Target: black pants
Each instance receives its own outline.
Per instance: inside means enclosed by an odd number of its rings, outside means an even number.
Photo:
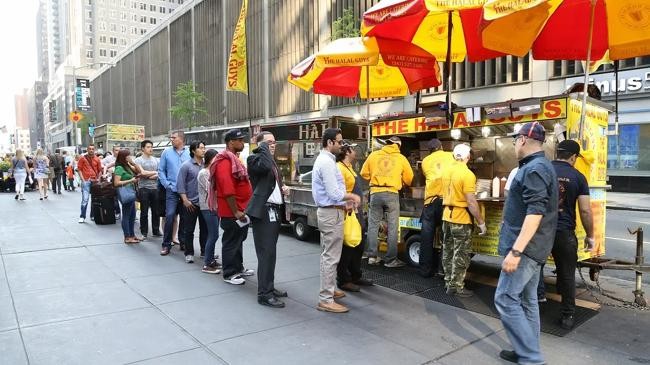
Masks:
[[[191,211],[182,205],[180,209],[179,232],[179,238],[180,242],[185,248],[184,255],[194,255],[194,233],[196,226],[197,218],[199,222],[200,235],[199,240],[201,252],[203,256],[205,249],[205,244],[207,237],[207,226],[204,218],[202,214],[200,214],[200,209],[198,205],[194,205],[194,209]]]
[[[148,217],[149,215],[149,209],[151,212],[151,225],[153,234],[160,234],[160,225],[159,206],[158,189],[139,188],[140,214],[140,230],[143,236],[147,236],[149,223]]]
[[[363,254],[366,244],[366,239],[367,225],[362,212],[357,212],[356,214],[362,229],[362,241],[355,247],[350,247],[344,244],[342,245],[341,257],[337,269],[337,284],[340,286],[346,283],[358,281],[362,277],[361,264]]]
[[[60,172],[56,172],[55,170],[54,175],[54,181],[52,181],[52,187],[53,193],[60,193],[62,188],[62,178],[64,175]]]
[[[223,217],[220,223],[222,230],[223,228],[222,243],[222,255],[223,277],[224,279],[228,279],[234,275],[238,274],[244,270],[243,264],[242,245],[243,241],[247,238],[249,226],[239,227],[235,218]]]
[[[64,190],[69,190],[69,188],[67,185],[67,178],[66,174],[62,171],[59,176],[59,178],[61,181],[62,186]]]
[[[434,248],[435,244],[434,240],[436,231],[442,227],[442,219],[443,207],[441,198],[437,198],[423,208],[420,219],[422,226],[420,235],[421,239],[419,258],[419,268],[421,276],[430,277],[438,272],[440,258],[439,251]]]
[[[562,315],[566,316],[575,314],[575,297],[576,293],[575,280],[575,272],[577,264],[577,239],[574,231],[557,231],[555,237],[552,253],[555,263],[557,271],[557,292],[562,296]]]
[[[260,219],[251,217],[251,221],[255,246],[256,253],[258,260],[257,276],[258,278],[258,297],[265,299],[272,297],[274,288],[274,277],[276,262],[276,255],[277,243],[280,227],[280,218],[277,208],[269,208],[269,213],[265,215]],[[271,222],[268,214],[275,214],[275,221]]]

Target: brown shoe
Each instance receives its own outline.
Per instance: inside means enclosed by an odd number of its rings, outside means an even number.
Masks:
[[[335,290],[334,293],[333,297],[334,299],[338,299],[342,298],[346,296],[345,292],[339,290]]]
[[[344,313],[349,311],[350,310],[346,307],[333,301],[333,302],[329,303],[325,302],[319,302],[316,310],[334,313]]]
[[[340,286],[339,286],[341,290],[352,292],[360,292],[360,288],[359,285],[357,285],[351,282],[348,282],[344,284]]]

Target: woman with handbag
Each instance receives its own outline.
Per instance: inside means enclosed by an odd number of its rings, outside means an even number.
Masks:
[[[15,156],[12,160],[12,174],[16,182],[15,187],[16,194],[15,199],[25,200],[24,195],[25,185],[28,173],[28,166],[27,161],[23,152],[21,149],[17,149]]]
[[[360,286],[369,286],[373,285],[373,281],[362,278],[361,262],[365,244],[365,235],[366,227],[361,204],[355,213],[346,215],[346,220],[351,219],[358,219],[358,224],[361,230],[361,242],[346,242],[345,237],[341,254],[341,258],[337,268],[337,280],[339,288],[346,291],[356,292],[360,291]],[[341,144],[341,151],[336,157],[337,165],[343,177],[346,188],[346,193],[353,193],[361,197],[363,194],[361,182],[361,177],[354,171],[353,164],[356,159],[356,152],[355,147],[358,145],[345,140]]]
[[[121,223],[124,236],[124,243],[128,244],[139,243],[141,240],[135,236],[134,230],[134,226],[136,214],[135,204],[136,200],[136,186],[140,170],[133,160],[128,149],[121,149],[118,154],[115,163],[115,168],[113,174],[113,184],[117,189],[117,195],[122,205],[123,213]]]
[[[49,165],[49,161],[48,157],[44,154],[43,150],[39,148],[36,153],[34,161],[35,170],[34,174],[36,179],[38,183],[38,188],[40,196],[40,200],[46,199],[48,198],[47,191],[48,187]]]

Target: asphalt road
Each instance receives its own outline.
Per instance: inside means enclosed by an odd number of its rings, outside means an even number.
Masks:
[[[627,228],[634,230],[640,227],[644,232],[644,250],[646,258],[646,263],[650,264],[650,212],[642,212],[618,210],[611,210],[607,210],[606,225],[606,253],[604,257],[633,262],[636,254],[636,236],[628,233]],[[635,276],[633,272],[627,271],[606,270],[601,272],[602,275],[629,280],[634,280]],[[650,273],[644,275],[643,282],[650,285]]]

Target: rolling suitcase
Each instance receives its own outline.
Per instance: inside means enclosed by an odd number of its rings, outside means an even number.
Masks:
[[[95,224],[100,225],[114,224],[116,223],[114,207],[114,198],[112,197],[109,198],[105,197],[94,197],[93,195],[92,200],[91,207]]]

